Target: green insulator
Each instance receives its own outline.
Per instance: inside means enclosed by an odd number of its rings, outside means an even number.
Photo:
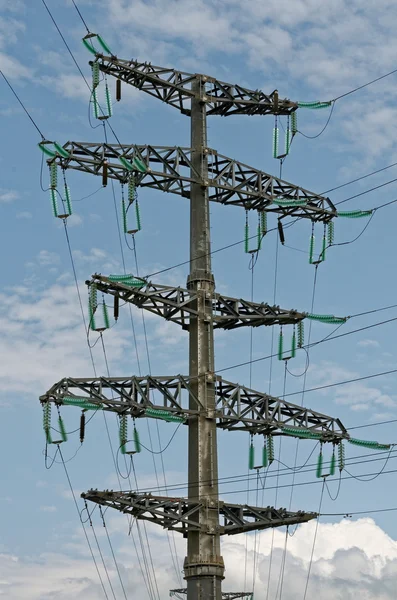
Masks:
[[[102,48],[107,54],[112,55],[112,53],[108,45],[104,42],[103,38],[99,35],[95,36],[97,37],[98,42]]]
[[[344,469],[345,465],[345,448],[343,442],[341,441],[338,446],[338,459],[339,471],[341,471]]]
[[[89,42],[89,40],[85,38],[83,38],[82,41],[87,50],[93,54],[96,55],[97,53],[96,49],[94,48],[91,42]]]
[[[125,234],[129,233],[128,232],[127,212],[126,208],[126,204],[124,198],[122,198],[121,203],[122,218],[123,224],[123,229]]]
[[[105,302],[103,302],[103,313],[104,325],[106,329],[109,329],[110,327],[110,323],[109,319],[108,310]]]
[[[275,198],[272,202],[277,205],[281,207],[297,207],[306,206],[307,202],[307,201],[303,199],[297,200],[287,200]]]
[[[141,446],[139,434],[134,424],[133,437],[135,447],[135,451],[136,453],[140,453],[141,451]]]
[[[334,242],[334,222],[332,221],[331,220],[328,224],[328,232],[327,230],[328,236],[328,245],[331,246]]]
[[[285,154],[288,155],[290,150],[291,138],[291,131],[289,127],[290,126],[288,126],[285,132]]]
[[[384,444],[379,444],[378,442],[374,441],[361,440],[352,438],[348,440],[351,444],[372,449],[379,450],[386,450],[390,449],[390,445]]]
[[[141,224],[140,209],[138,201],[138,199],[136,199],[135,204],[136,221],[137,225],[137,230],[140,231],[141,229]]]
[[[69,186],[66,183],[64,187],[64,192],[66,204],[69,216],[72,214],[72,208],[70,192]]]
[[[100,110],[97,95],[97,88],[93,89],[92,94],[93,112],[94,118],[98,119]]]
[[[89,304],[93,311],[97,310],[96,309],[98,304],[97,299],[97,287],[96,285],[93,281],[90,285],[89,290]]]
[[[47,444],[51,444],[53,443],[51,433],[49,428],[47,429],[45,429],[46,441]]]
[[[50,192],[51,201],[53,213],[55,217],[58,217],[58,208],[57,193],[55,189],[51,189]]]
[[[129,171],[131,171],[133,170],[133,166],[132,165],[128,160],[121,156],[118,156],[119,160],[124,167]]]
[[[257,228],[257,250],[260,250],[261,248],[262,238],[261,229],[261,225],[259,221]]]
[[[273,157],[276,158],[278,157],[279,136],[279,129],[276,125],[273,129]]]
[[[330,467],[330,474],[332,477],[335,473],[336,465],[336,459],[335,450],[334,448],[333,453],[331,458]]]
[[[54,142],[54,146],[60,156],[67,158],[70,156],[70,153],[66,150],[59,144],[56,142]]]
[[[128,200],[129,204],[133,203],[135,199],[136,186],[135,185],[135,178],[132,176],[131,176],[128,182]]]
[[[167,422],[184,423],[186,419],[173,414],[168,411],[149,408],[144,412],[146,416],[151,418],[155,418],[167,421]]]
[[[313,264],[314,247],[315,243],[315,236],[312,234],[310,238],[309,253],[309,264]]]
[[[304,345],[304,324],[303,320],[301,321],[299,321],[297,325],[297,336],[298,348],[302,348]]]
[[[52,162],[49,167],[50,171],[50,186],[53,190],[57,188],[58,178],[58,167],[56,163]]]
[[[61,435],[62,441],[65,442],[67,441],[67,434],[62,417],[60,416],[59,415],[58,422],[59,430]]]
[[[363,211],[365,210],[356,210],[354,211],[340,211],[337,213],[339,218],[340,217],[351,218],[355,218],[368,217],[372,215],[373,211],[371,210]]]
[[[39,143],[38,146],[43,153],[51,158],[52,158],[56,157],[56,153],[52,151],[45,145],[41,143]]]
[[[46,402],[43,407],[43,428],[45,429],[49,429],[51,425],[51,404],[50,402]]]
[[[297,103],[299,108],[320,109],[325,108],[331,106],[332,102],[330,101],[324,102],[317,101],[313,102],[299,102]]]
[[[324,323],[331,324],[342,324],[346,322],[347,321],[347,317],[336,317],[333,315],[322,315],[307,313],[306,316],[309,320],[312,320]]]
[[[93,89],[96,88],[99,84],[100,78],[100,74],[99,63],[95,61],[92,65],[91,67],[92,71],[92,85]]]
[[[134,279],[134,275],[132,274],[122,274],[118,275],[114,274],[110,274],[107,278],[111,281],[122,282],[125,280],[129,280]]]
[[[321,450],[317,460],[316,477],[319,478],[322,476],[323,459],[323,455]]]
[[[296,333],[295,328],[293,331],[291,347],[291,358],[295,358],[296,354]]]
[[[62,399],[62,403],[65,405],[69,405],[78,407],[84,410],[103,410],[102,405],[98,405],[90,402],[90,398],[73,397],[65,396]]]
[[[266,441],[264,441],[264,443],[262,451],[262,466],[265,468],[269,467],[268,466],[268,453],[266,443]]]
[[[248,218],[246,218],[244,240],[244,245],[245,253],[249,253],[249,227]]]
[[[134,156],[132,163],[133,167],[137,170],[143,173],[144,173],[147,171],[147,167],[146,166],[139,158],[135,157]]]
[[[292,136],[294,136],[297,132],[298,131],[297,126],[297,112],[295,111],[291,113],[291,126]]]
[[[270,463],[271,465],[274,460],[274,441],[272,436],[268,434],[267,439],[267,451],[269,465]]]
[[[265,211],[263,211],[259,214],[261,214],[261,230],[262,236],[265,236],[267,233],[267,212]]]
[[[133,275],[125,276],[119,275],[121,276],[115,275],[109,275],[108,278],[111,281],[117,282],[127,286],[138,288],[140,288],[147,284],[145,280],[133,277]]]
[[[283,334],[281,329],[280,332],[278,344],[278,359],[281,360],[283,359]]]
[[[119,432],[120,450],[122,454],[125,454],[126,450],[125,446],[127,442],[128,438],[128,419],[127,415],[121,415],[120,418],[119,428]]]
[[[105,95],[107,110],[107,116],[110,117],[111,117],[113,113],[112,108],[112,103],[111,96],[108,84],[106,82],[105,87]]]
[[[321,262],[322,261],[324,261],[326,257],[327,239],[326,235],[323,236],[322,245],[322,249],[320,257]]]
[[[250,470],[254,469],[255,463],[255,450],[252,440],[249,449],[249,468]]]

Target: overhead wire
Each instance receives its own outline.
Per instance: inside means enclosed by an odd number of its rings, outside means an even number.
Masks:
[[[4,79],[6,83],[14,95],[24,111],[35,128],[38,132],[42,139],[43,140],[45,139],[44,136],[41,131],[37,124],[27,109],[12,85],[2,70],[0,68],[0,73]]]
[[[312,566],[314,554],[315,547],[317,539],[318,532],[318,528],[320,516],[317,516],[315,529],[314,536],[311,553],[308,571],[303,599],[306,600],[307,593],[309,584]],[[320,515],[322,506],[324,492],[325,482],[325,476],[323,479],[323,485],[321,491],[319,507],[318,511],[318,515]]]

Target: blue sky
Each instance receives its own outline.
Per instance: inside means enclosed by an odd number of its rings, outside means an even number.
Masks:
[[[2,273],[0,315],[0,402],[2,414],[2,456],[0,566],[0,596],[14,600],[103,598],[61,463],[45,470],[40,395],[63,376],[93,376],[62,223],[53,217],[48,194],[40,189],[41,154],[36,145],[41,139],[2,79],[0,99],[0,189]],[[131,57],[192,72],[199,72],[266,92],[278,88],[281,97],[302,100],[330,100],[395,68],[397,8],[389,0],[322,3],[311,0],[256,1],[220,0],[82,1],[78,3],[91,30],[101,34],[119,57]],[[336,502],[324,493],[323,513],[365,512],[360,518],[323,517],[319,526],[308,598],[351,598],[359,592],[364,600],[393,599],[397,576],[397,528],[393,513],[365,514],[371,510],[393,507],[397,486],[394,472],[370,482],[344,479]],[[103,141],[103,127],[92,129],[88,119],[89,93],[41,2],[0,1],[0,66],[48,140]],[[298,134],[283,168],[283,178],[319,193],[396,162],[395,74],[337,102],[328,128],[314,141]],[[395,252],[396,204],[378,211],[358,241],[331,249],[318,271],[313,312],[347,316],[395,304]],[[75,206],[68,230],[85,310],[85,281],[93,272],[121,272],[122,264],[111,186],[101,190],[101,181],[72,171],[66,175]],[[310,311],[315,267],[308,264],[310,222],[301,221],[286,231],[286,247],[280,247],[273,232],[265,238],[254,272],[254,300],[273,302],[275,249],[278,253],[276,303],[283,307]],[[392,322],[312,348],[306,382],[307,389],[396,368],[396,325]],[[139,194],[143,227],[136,240],[140,274],[149,274],[188,259],[189,209],[187,200],[146,189]],[[189,120],[174,109],[124,85],[122,101],[115,106],[111,124],[123,143],[189,146]],[[304,394],[304,405],[340,418],[347,427],[397,419],[395,376],[391,375]],[[279,164],[272,157],[272,117],[209,117],[209,147],[269,173],[278,174]],[[88,426],[85,443],[67,467],[76,495],[92,487],[118,489],[103,416],[98,414]],[[151,371],[158,375],[186,373],[187,336],[175,327],[146,314]],[[213,267],[219,292],[249,299],[251,287],[249,261],[241,245],[213,254]],[[303,596],[314,533],[314,523],[302,527],[288,543],[283,600]],[[128,592],[148,598],[126,521],[119,515],[107,513],[106,520]],[[111,374],[131,375],[140,373],[127,309],[122,310],[118,325],[104,335]],[[80,42],[85,30],[70,1],[48,0],[48,4],[86,77],[90,78],[89,55]],[[217,249],[243,239],[244,213],[238,208],[211,205],[212,248]],[[248,438],[242,434],[219,434],[220,477],[247,474]],[[162,531],[148,528],[161,598],[166,598],[168,587],[180,587],[169,556],[168,540]],[[216,334],[217,370],[249,360],[249,330]],[[242,536],[223,541],[227,569],[224,589],[243,588],[246,539]],[[163,458],[168,484],[186,483],[186,429],[181,427]],[[252,366],[252,388],[282,395],[284,364],[274,361],[262,360]],[[321,488],[313,472],[297,475],[293,498],[294,509],[318,510]],[[257,535],[256,598],[265,598],[272,533]],[[397,178],[395,167],[328,194],[335,203]],[[136,461],[139,488],[156,490],[156,471],[163,486],[162,462],[144,451]],[[343,209],[369,209],[397,198],[395,182],[346,202]],[[299,111],[299,131],[315,136],[326,123],[328,111]],[[357,238],[367,221],[339,219],[334,229],[337,244]],[[357,429],[357,437],[397,443],[394,424]],[[395,309],[348,320],[338,334],[396,317]],[[286,393],[302,391],[305,359],[299,352],[286,379]],[[271,330],[257,329],[253,335],[253,359],[271,354]],[[276,531],[270,598],[275,597],[285,533]],[[142,316],[133,311],[141,373],[148,373]],[[100,518],[95,514],[94,522],[118,596],[122,597]],[[221,486],[221,495],[230,501],[247,502],[246,481]],[[187,266],[168,271],[153,281],[185,286]],[[250,374],[248,365],[223,371],[225,379],[248,385]],[[249,503],[275,504],[275,489],[249,493]],[[158,449],[157,428],[139,422],[142,440]],[[380,460],[348,468],[353,475],[379,472],[384,463]],[[249,535],[247,588],[253,587],[254,537]],[[78,427],[79,411],[71,407],[62,411],[68,430]],[[80,447],[77,433],[61,448],[66,461]],[[283,441],[281,461],[293,465],[295,444]],[[93,349],[98,374],[106,374],[100,343]],[[315,323],[311,340],[322,339],[332,327]],[[160,425],[162,447],[174,433],[174,424]],[[279,488],[277,506],[289,505],[290,487]],[[128,271],[135,271],[134,255],[122,241]],[[305,461],[313,447],[310,441],[299,445],[299,461]],[[115,420],[108,416],[111,441],[118,442]],[[184,555],[184,540],[176,539],[180,569]],[[367,452],[348,446],[347,457],[363,456]],[[279,480],[281,485],[291,485],[290,471]],[[46,188],[49,174],[44,165],[42,182]],[[333,497],[338,489],[336,480],[329,485]],[[396,469],[392,457],[384,470]],[[118,205],[121,189],[114,185]],[[316,228],[317,245],[323,232]],[[299,404],[300,394],[289,398]]]

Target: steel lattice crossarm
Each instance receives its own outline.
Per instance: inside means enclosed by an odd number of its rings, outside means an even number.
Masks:
[[[197,531],[207,526],[198,524],[197,517],[199,510],[203,508],[203,503],[190,501],[182,498],[175,498],[155,496],[149,493],[121,492],[90,490],[80,495],[84,499],[129,514],[137,518],[155,523],[166,529],[176,531],[186,535],[188,531]],[[233,535],[251,531],[304,523],[316,518],[318,513],[301,511],[295,512],[288,511],[284,508],[276,509],[269,506],[265,508],[253,507],[246,505],[232,504],[221,501],[217,502],[209,500],[211,507],[217,506],[219,513],[220,521],[217,532],[222,535]]]
[[[47,393],[39,398],[42,403],[52,402],[61,405],[74,405],[84,409],[101,409],[131,416],[135,418],[148,417],[169,420],[177,419],[186,421],[202,412],[204,408],[193,393],[190,378],[179,375],[159,377],[152,376],[123,378],[112,377],[86,378],[82,379],[66,378],[55,384]],[[325,442],[337,443],[350,437],[340,420],[269,395],[224,380],[219,376],[207,374],[207,381],[215,385],[216,408],[215,413],[208,416],[216,419],[217,427],[227,430],[243,430],[253,434],[284,435],[295,437],[305,437]],[[189,408],[189,396],[197,404],[197,410]]]
[[[69,141],[63,147],[64,157],[57,152],[53,152],[56,162],[64,169],[71,169],[100,176],[105,163],[108,177],[127,183],[132,174],[137,185],[174,193],[189,198],[192,183],[201,183],[203,187],[208,189],[209,200],[227,205],[239,206],[248,210],[252,209],[278,214],[280,218],[289,217],[307,218],[313,221],[328,222],[338,213],[329,198],[314,193],[259,170],[222,155],[211,149],[206,149],[208,160],[208,180],[201,181],[199,173],[192,180],[191,171],[195,172],[191,162],[191,148],[91,143]],[[38,145],[51,152],[52,142],[46,141]]]
[[[95,285],[98,291],[109,294],[122,301],[131,303],[139,308],[147,310],[170,321],[180,324],[184,330],[188,330],[191,316],[198,316],[196,299],[200,294],[205,295],[204,291],[195,292],[184,288],[155,284],[131,275],[130,283],[126,282],[124,275],[122,281],[115,281],[116,276],[106,277],[95,273],[92,280],[86,282],[88,286]],[[257,303],[213,293],[212,298],[212,312],[207,318],[213,322],[213,328],[233,329],[245,326],[261,326],[296,324],[305,318],[306,314],[291,310],[284,310],[277,306],[270,306],[265,303]]]
[[[287,115],[294,111],[298,108],[298,104],[287,99],[280,99],[276,90],[268,95],[259,90],[250,90],[241,86],[220,81],[207,75],[199,75],[153,65],[151,63],[120,59],[115,56],[105,56],[98,54],[98,63],[101,71],[135,87],[162,101],[176,108],[186,115],[191,115],[190,104],[195,95],[191,83],[199,77],[205,86],[205,96],[200,99],[205,103],[207,115],[216,115],[227,116],[235,114],[242,115],[263,115],[270,114]]]
[[[253,592],[222,592],[222,600],[253,600]],[[180,598],[180,595],[187,595],[187,588],[177,589],[170,590],[170,597],[175,597]]]

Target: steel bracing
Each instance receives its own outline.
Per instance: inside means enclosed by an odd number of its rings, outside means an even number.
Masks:
[[[209,200],[229,206],[239,206],[249,210],[253,209],[277,214],[279,218],[292,217],[307,218],[314,222],[328,222],[337,216],[337,210],[329,198],[314,193],[269,174],[222,155],[209,148],[204,149],[208,168],[204,177],[192,163],[192,148],[91,143],[70,141],[62,146],[69,154],[68,158],[59,156],[55,160],[64,169],[71,169],[94,175],[101,175],[104,163],[106,161],[108,177],[127,183],[133,171],[136,184],[142,188],[147,187],[189,198],[192,184],[197,183],[205,190]],[[132,165],[137,158],[145,167],[144,173]],[[131,166],[131,171],[120,161],[120,157],[128,161]],[[51,146],[52,142],[46,141],[41,144]],[[294,205],[282,205],[289,202]]]
[[[253,592],[222,592],[222,600],[253,600]],[[181,596],[187,595],[187,588],[177,589],[170,590],[170,597],[175,597],[181,600]]]
[[[259,90],[250,90],[236,84],[232,84],[220,81],[210,76],[193,74],[159,66],[155,66],[147,62],[140,62],[136,60],[125,60],[112,56],[98,55],[97,59],[101,71],[137,88],[179,110],[183,114],[191,116],[191,100],[198,96],[193,85],[199,76],[206,93],[199,95],[200,102],[204,103],[207,115],[214,115],[227,116],[236,114],[241,115],[261,115],[272,114],[287,115],[294,111],[298,108],[298,104],[287,99],[280,99],[276,90],[268,95]]]
[[[124,302],[128,302],[164,318],[179,325],[185,330],[189,329],[190,319],[198,314],[195,304],[199,295],[206,293],[199,290],[193,291],[183,288],[157,284],[132,276],[136,283],[132,286],[95,273],[91,281],[86,282],[88,286],[95,285],[98,291],[111,295]],[[306,317],[306,313],[282,309],[278,306],[271,306],[265,303],[257,303],[213,293],[210,299],[210,309],[208,313],[208,320],[212,322],[214,329],[234,329],[247,326],[257,327],[262,326],[295,324],[301,321]]]
[[[209,499],[207,503],[193,502],[185,499],[157,496],[147,493],[121,492],[91,490],[80,495],[82,498],[93,502],[159,525],[165,529],[177,531],[186,537],[189,531],[204,531],[210,534],[233,535],[248,532],[254,530],[262,530],[287,525],[293,525],[307,522],[317,517],[317,513],[300,511],[296,512],[288,511],[284,508],[276,509],[270,506],[262,508],[223,502],[216,499]],[[219,515],[219,523],[213,529],[204,524],[200,524],[196,517],[201,509],[216,507]]]
[[[164,412],[184,420],[187,424],[205,410],[200,398],[194,391],[195,380],[186,376],[171,376],[75,378],[65,378],[53,386],[40,399],[42,403],[51,402],[61,405],[73,404],[73,399],[80,401],[83,409],[85,403],[92,409],[97,408],[136,418],[149,416],[155,418],[164,418]],[[337,443],[350,437],[340,420],[289,402],[225,380],[219,376],[207,374],[203,379],[214,386],[215,400],[215,409],[206,411],[209,417],[214,419],[218,428],[231,431],[241,430],[256,434],[299,436],[302,430],[311,434],[321,441]]]

